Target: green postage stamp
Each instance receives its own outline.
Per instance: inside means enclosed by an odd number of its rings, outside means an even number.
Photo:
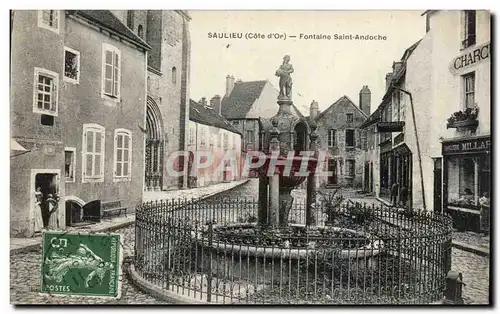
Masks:
[[[43,237],[43,247],[41,271],[41,293],[46,294],[119,298],[121,291],[121,267],[122,257],[121,236],[117,234],[66,233],[62,232],[44,232]]]

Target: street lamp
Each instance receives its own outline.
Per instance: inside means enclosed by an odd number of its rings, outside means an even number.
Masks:
[[[414,130],[416,139],[417,153],[417,157],[419,162],[420,178],[420,182],[422,193],[423,209],[426,210],[425,192],[424,187],[423,172],[421,159],[421,155],[418,135],[416,122],[415,118],[415,114],[412,95],[411,93],[405,90],[400,88],[393,85],[392,87],[396,90],[400,91],[408,95],[410,100],[411,109],[413,122]]]

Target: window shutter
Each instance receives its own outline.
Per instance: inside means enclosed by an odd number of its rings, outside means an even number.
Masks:
[[[117,164],[118,158],[117,160],[118,148],[118,135],[115,135],[114,140],[114,161],[113,168],[114,176],[117,176]]]
[[[100,177],[103,178],[104,174],[104,167],[105,161],[104,163],[105,151],[105,143],[104,145],[105,135],[103,130],[101,133],[100,131],[101,139],[101,145],[100,156],[101,154],[100,163]]]
[[[120,93],[120,55],[116,52],[114,52],[114,63],[113,61],[114,67],[114,95],[117,97],[119,97]]]
[[[84,146],[83,144],[82,151],[82,163],[83,177],[87,176],[86,175],[86,157],[87,139],[87,132],[84,131],[83,138]]]

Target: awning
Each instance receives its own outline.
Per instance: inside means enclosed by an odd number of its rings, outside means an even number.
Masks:
[[[28,150],[21,145],[15,140],[12,137],[10,140],[10,157],[12,157],[24,154],[29,152],[29,150]]]

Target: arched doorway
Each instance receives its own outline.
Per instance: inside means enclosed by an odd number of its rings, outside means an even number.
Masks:
[[[152,98],[148,96],[146,118],[146,130],[147,134],[146,141],[145,175],[145,186],[147,191],[158,191],[162,189],[163,183],[163,158],[164,150],[163,127],[163,123],[161,117],[161,113],[156,103]]]

